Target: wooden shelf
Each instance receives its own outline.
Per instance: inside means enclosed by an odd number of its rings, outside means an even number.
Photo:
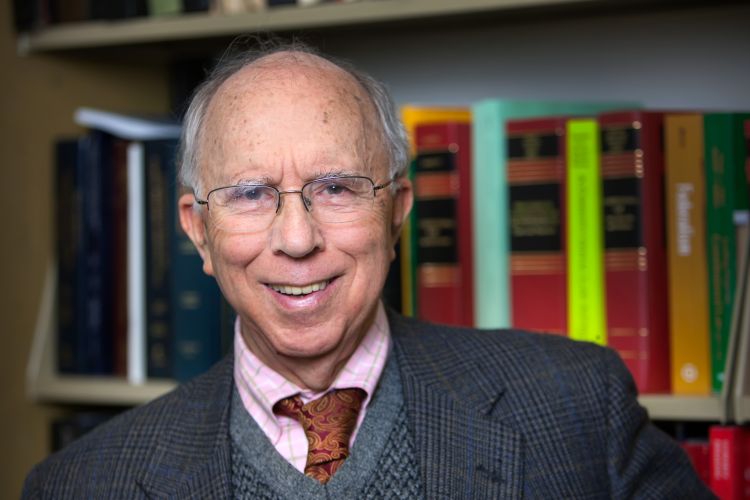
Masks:
[[[56,267],[50,263],[46,277],[27,370],[27,394],[32,401],[51,403],[134,406],[145,403],[168,392],[176,387],[176,382],[169,380],[154,380],[139,384],[133,384],[124,378],[114,377],[75,375],[61,375],[56,372],[56,340],[54,332],[56,281]]]
[[[698,396],[694,397],[666,395],[643,395],[639,397],[639,401],[648,411],[651,419],[658,420],[703,421],[713,421],[726,422],[726,405],[723,398],[719,395],[702,397]]]
[[[36,401],[51,403],[102,405],[133,406],[143,404],[168,392],[176,387],[175,383],[167,380],[161,381],[151,381],[141,385],[134,385],[127,382],[124,378],[81,376],[55,376],[37,384],[33,396]]]
[[[358,2],[335,4],[324,4],[308,7],[282,7],[255,12],[232,15],[223,15],[204,13],[187,14],[171,17],[142,18],[114,21],[95,21],[53,26],[18,36],[18,53],[43,52],[95,48],[233,36],[250,33],[351,26],[392,22],[412,21],[417,19],[442,18],[459,15],[481,15],[489,13],[558,6],[593,5],[606,5],[606,0],[363,0]]]

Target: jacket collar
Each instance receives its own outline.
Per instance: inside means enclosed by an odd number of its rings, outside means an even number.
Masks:
[[[164,410],[173,415],[174,423],[162,436],[156,447],[149,464],[144,467],[144,475],[137,481],[148,498],[178,498],[183,499],[232,498],[229,425],[230,407],[233,378],[233,355],[228,355],[206,374],[180,387],[170,396],[173,400],[170,405],[164,405]]]
[[[472,362],[472,347],[462,346],[462,341],[455,330],[422,323],[389,313],[394,343],[394,351],[400,368],[405,402],[415,440],[426,498],[518,498],[522,497],[523,440],[521,434],[511,427],[512,409],[506,403],[502,376]],[[479,336],[487,333],[473,332]]]

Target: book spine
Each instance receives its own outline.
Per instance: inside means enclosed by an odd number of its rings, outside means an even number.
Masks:
[[[209,10],[210,4],[209,0],[183,0],[182,3],[183,10],[186,12],[204,12]]]
[[[568,331],[571,338],[605,345],[607,343],[603,259],[602,192],[599,163],[599,129],[595,119],[580,118],[568,120],[566,130],[567,186],[566,192],[568,276]]]
[[[180,193],[180,187],[173,181],[169,184],[171,198],[168,232],[170,240],[171,263],[170,286],[172,304],[171,321],[172,343],[171,347],[173,376],[179,381],[185,381],[204,372],[220,359],[222,354],[222,297],[214,278],[203,273],[202,260],[189,237],[181,228],[176,212],[176,201]],[[169,156],[172,175],[168,179],[175,179],[174,154],[177,142],[169,142],[164,145],[172,152]]]
[[[681,446],[688,456],[695,471],[699,478],[703,481],[705,485],[710,487],[711,470],[710,463],[710,447],[708,441],[686,441],[681,443]]]
[[[507,230],[508,216],[506,174],[506,117],[501,103],[491,100],[477,103],[472,108],[473,121],[472,140],[473,168],[473,204],[474,264],[476,272],[474,279],[475,311],[475,325],[480,328],[502,328],[511,326],[509,258],[510,245]]]
[[[80,250],[79,243],[82,218],[80,185],[78,176],[79,140],[59,141],[55,146],[56,169],[56,247],[58,286],[57,291],[57,368],[60,373],[75,373],[79,365],[77,339],[78,322],[79,318],[77,305],[78,289],[81,285],[76,278],[76,268]]]
[[[733,221],[734,211],[747,207],[747,192],[741,188],[748,184],[744,176],[745,145],[742,115],[727,113],[706,114],[704,120],[707,221],[707,242],[709,309],[711,344],[711,377],[714,391],[720,392],[723,386],[730,332],[733,302],[737,280],[737,264],[735,230]]]
[[[174,210],[171,186],[174,181],[174,172],[171,145],[171,141],[145,141],[144,145],[146,204],[146,270],[147,372],[149,378],[167,378],[172,376],[170,345],[172,341],[170,327],[170,278],[169,231]]]
[[[710,486],[713,492],[722,500],[739,500],[743,498],[744,482],[744,457],[746,453],[744,449],[746,433],[741,426],[712,426],[709,430],[710,456],[711,469]]]
[[[419,316],[426,320],[440,323],[469,326],[473,325],[473,304],[471,228],[470,128],[468,124],[453,123],[418,126],[416,130],[417,152],[415,178],[415,211],[417,219],[417,303]]]
[[[564,197],[565,181],[565,120],[561,118],[510,120],[507,125],[507,178],[509,197],[510,260],[512,319],[513,327],[530,330],[563,335],[567,335],[567,274],[566,270]]]
[[[665,153],[668,286],[672,393],[684,395],[707,395],[711,393],[711,377],[710,348],[708,326],[708,294],[705,228],[705,185],[703,167],[703,117],[697,113],[665,116]]]
[[[664,232],[664,205],[663,184],[664,168],[662,134],[663,130],[663,114],[651,112],[617,112],[600,114],[599,121],[601,132],[601,162],[603,191],[607,343],[617,351],[631,372],[641,393],[669,392],[670,386],[666,259]]]
[[[399,247],[399,257],[401,284],[401,311],[403,315],[412,316],[416,315],[416,252],[417,232],[415,228],[415,213],[413,209],[403,226]],[[455,107],[426,107],[407,105],[401,107],[400,111],[403,124],[409,138],[411,160],[408,171],[409,178],[413,183],[415,170],[414,160],[416,153],[415,131],[418,124],[426,124],[453,121],[465,123],[471,123],[471,113],[467,108]]]
[[[81,364],[79,372],[91,374],[112,374],[114,361],[112,328],[112,275],[113,271],[112,260],[111,205],[108,201],[112,184],[112,137],[102,132],[91,130],[85,140],[82,169],[83,189],[82,265],[79,269],[79,275],[84,286],[82,310],[82,325],[79,349]]]
[[[144,145],[139,141],[133,141],[128,145],[127,156],[128,207],[127,222],[127,268],[128,272],[127,285],[128,323],[127,346],[127,379],[132,384],[143,384],[147,377],[147,359],[146,334],[147,330],[146,309],[147,292],[146,279],[146,210]]]
[[[113,370],[115,375],[123,376],[127,375],[127,333],[128,327],[127,296],[128,292],[127,287],[127,213],[128,209],[127,162],[127,151],[128,143],[123,140],[114,140],[112,148],[113,164],[111,198],[112,264],[112,326],[111,333],[113,337]]]

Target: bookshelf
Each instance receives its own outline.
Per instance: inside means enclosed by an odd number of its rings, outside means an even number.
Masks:
[[[378,0],[369,0],[337,5],[333,4],[322,4],[312,8],[280,7],[263,11],[228,15],[214,15],[207,13],[197,13],[171,17],[134,19],[114,23],[103,21],[80,23],[48,28],[19,38],[19,51],[41,52],[91,48],[231,36],[247,32],[299,30],[433,19],[459,15],[483,15],[506,11],[557,6],[570,7],[574,5],[591,6],[601,6],[605,4],[603,0]]]
[[[47,28],[18,37],[17,52],[28,57],[58,58],[64,64],[67,59],[80,57],[95,61],[104,54],[152,53],[178,60],[184,53],[181,43],[225,40],[241,33],[268,31],[309,32],[324,38],[326,29],[335,29],[325,50],[358,62],[391,84],[398,102],[419,100],[418,86],[425,90],[425,81],[434,81],[437,91],[424,93],[424,98],[436,101],[455,100],[455,79],[468,65],[488,67],[485,55],[470,54],[471,43],[484,43],[488,39],[503,42],[515,38],[520,47],[508,64],[509,72],[520,67],[512,62],[539,56],[539,47],[551,51],[551,59],[564,54],[555,51],[576,49],[563,38],[560,50],[551,45],[560,35],[574,37],[555,16],[562,11],[564,19],[571,20],[570,12],[583,13],[585,18],[570,25],[573,33],[578,22],[590,29],[586,36],[595,36],[611,25],[615,43],[630,38],[621,15],[658,25],[644,36],[649,40],[659,40],[659,23],[682,27],[685,16],[695,25],[702,23],[703,9],[723,23],[711,28],[712,32],[727,32],[750,9],[735,2],[614,2],[601,0],[365,0],[352,3],[323,5],[307,8],[287,8],[230,16],[191,14],[170,18],[146,18],[114,22],[89,22]],[[35,401],[68,404],[141,404],[175,387],[169,380],[134,386],[120,379],[61,376],[54,372],[54,267],[47,271],[27,373],[27,393]],[[746,355],[738,356],[733,392],[704,398],[691,398],[662,395],[645,395],[639,398],[654,419],[725,421],[742,418],[750,421],[750,367]],[[733,46],[727,60],[715,70],[739,81],[728,92],[716,93],[722,101],[701,101],[701,105],[730,108],[750,103],[750,96],[737,89],[750,79],[750,69],[738,74],[736,67],[744,64],[745,52]],[[496,73],[490,73],[484,88],[472,87],[458,99],[468,102],[479,97],[498,95],[501,87],[524,98],[523,92],[550,92],[543,84],[527,89],[531,72],[514,76],[509,80],[498,80]],[[667,82],[650,94],[632,86],[616,90],[609,98],[641,99],[646,105],[681,105],[674,97],[673,83]],[[435,81],[443,61],[424,50],[435,41],[438,33],[445,34],[444,42],[452,61],[459,68],[441,82]],[[564,75],[560,78],[567,81],[560,97],[575,98],[602,91],[600,81],[590,81],[588,87],[579,88]],[[679,60],[679,77],[691,82],[691,72],[704,63],[715,64],[713,53],[699,55],[699,62]],[[687,102],[704,92],[705,81],[694,81],[677,97]],[[654,68],[662,54],[658,49],[655,55],[638,53]],[[591,48],[593,60],[606,59],[609,49]],[[632,70],[625,65],[614,75],[606,75],[605,83],[620,75],[630,75]],[[730,40],[720,39],[713,44],[736,45],[742,34]],[[598,15],[606,16],[605,29],[596,28]],[[748,339],[743,339],[738,352],[748,353]],[[402,58],[393,56],[396,45],[403,44]],[[522,27],[513,26],[511,21],[522,13]],[[532,39],[547,30],[553,32],[541,41]],[[581,40],[581,46],[594,46],[590,40]],[[381,39],[393,30],[390,43]],[[414,29],[423,39],[411,40]],[[623,48],[616,48],[615,55],[628,53]],[[400,86],[409,77],[416,83]],[[465,77],[475,80],[478,74],[472,72]],[[495,24],[509,34],[498,34]],[[106,81],[104,74],[92,76]],[[526,25],[530,34],[522,37]],[[536,15],[542,24],[534,25]],[[382,54],[373,55],[376,47]],[[692,35],[681,35],[685,41]]]
[[[129,383],[124,377],[103,377],[68,375],[62,375],[56,372],[55,367],[56,363],[55,358],[56,346],[54,325],[56,296],[56,266],[51,263],[47,269],[27,371],[27,393],[29,398],[37,402],[124,406],[135,406],[160,396],[172,390],[177,385],[172,381],[167,380],[149,381],[138,385]]]

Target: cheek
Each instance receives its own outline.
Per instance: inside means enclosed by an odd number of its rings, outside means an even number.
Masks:
[[[261,235],[250,235],[228,234],[216,232],[210,236],[210,244],[212,260],[215,268],[221,269],[228,268],[227,270],[238,267],[244,267],[261,253],[265,245],[265,241]]]

